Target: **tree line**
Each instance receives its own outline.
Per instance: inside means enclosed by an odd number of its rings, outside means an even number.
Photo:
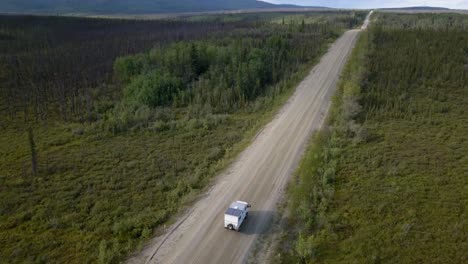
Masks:
[[[8,121],[21,116],[26,119],[45,120],[58,117],[63,120],[84,120],[88,118],[98,97],[112,93],[112,88],[105,84],[111,83],[112,66],[116,57],[148,50],[156,44],[162,44],[189,39],[199,39],[209,34],[225,34],[235,29],[251,28],[255,25],[242,22],[228,23],[216,23],[204,21],[191,22],[172,20],[158,20],[148,21],[74,18],[57,17],[13,16],[0,16],[0,91],[1,109]]]
[[[409,14],[404,14],[379,12],[376,15],[375,24],[380,27],[399,29],[418,29],[453,30],[468,30],[468,16],[463,14],[451,13],[434,15],[434,14],[425,13],[408,15]]]
[[[0,110],[5,124],[17,118],[32,121],[45,121],[57,118],[64,121],[95,121],[98,117],[97,106],[104,97],[113,102],[120,100],[120,85],[114,83],[114,77],[120,80],[119,73],[113,74],[114,66],[130,58],[114,63],[117,58],[154,49],[150,54],[168,52],[155,59],[185,59],[189,57],[174,58],[172,53],[177,52],[184,54],[194,46],[193,54],[209,65],[206,72],[198,72],[196,77],[181,77],[178,72],[184,67],[176,65],[171,66],[170,74],[183,79],[181,83],[175,81],[178,93],[174,101],[181,105],[187,105],[188,101],[198,97],[194,94],[212,94],[208,87],[233,86],[234,73],[245,79],[236,81],[237,91],[233,90],[228,98],[224,98],[224,109],[245,103],[263,93],[261,85],[275,83],[286,70],[292,72],[294,67],[312,56],[320,42],[331,38],[346,28],[355,27],[362,19],[364,12],[319,12],[315,13],[299,12],[286,15],[282,13],[246,14],[223,16],[219,15],[160,20],[93,19],[68,17],[0,16]],[[269,78],[262,76],[253,91],[247,91],[246,83],[257,82],[253,68],[273,62]],[[167,72],[157,82],[174,82]],[[221,61],[223,57],[233,57],[243,62]],[[219,75],[223,62],[230,66],[225,73]],[[163,66],[145,62],[155,71]],[[206,104],[206,98],[199,98],[196,102]],[[187,41],[191,43],[181,43],[168,47],[170,43]],[[289,23],[275,23],[281,18]],[[287,45],[277,50],[273,45]],[[263,50],[263,45],[269,45],[269,50]],[[143,60],[150,55],[139,55]],[[214,80],[222,75],[225,80]],[[140,83],[146,82],[140,75]],[[145,74],[149,74],[149,69],[145,69]],[[139,86],[136,81],[131,86]],[[258,50],[249,51],[250,47]],[[231,41],[237,44],[226,44]]]
[[[123,87],[124,99],[128,102],[154,107],[166,106],[185,107],[190,105],[207,106],[217,113],[226,113],[241,108],[261,96],[271,96],[275,92],[268,89],[284,77],[295,72],[299,66],[316,56],[322,43],[336,34],[326,25],[309,24],[286,27],[271,24],[252,31],[239,38],[238,36],[230,36],[223,38],[211,38],[201,41],[188,41],[176,43],[168,46],[155,48],[147,53],[118,58],[114,65],[114,73],[116,78],[120,80]]]

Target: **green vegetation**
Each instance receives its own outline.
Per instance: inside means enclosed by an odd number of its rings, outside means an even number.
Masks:
[[[142,244],[186,205],[194,200],[216,173],[227,165],[274,113],[327,47],[345,28],[340,24],[281,25],[265,22],[227,23],[221,26],[209,23],[94,20],[64,18],[66,22],[81,26],[79,38],[70,40],[66,32],[49,34],[52,45],[60,47],[58,54],[47,42],[38,41],[26,46],[15,46],[13,41],[21,37],[32,38],[33,30],[23,30],[14,23],[5,24],[5,35],[12,36],[2,39],[0,62],[11,67],[29,61],[33,65],[57,65],[53,67],[33,67],[0,75],[2,110],[0,130],[0,260],[10,263],[43,263],[56,262],[79,263],[116,263]],[[108,61],[113,57],[113,76],[106,76],[108,63],[100,69],[105,77],[84,71],[102,59]],[[53,28],[52,18],[11,17],[30,27],[29,19],[40,20]],[[152,38],[153,48],[138,54],[127,56],[128,50],[137,50],[147,46],[147,36]],[[81,45],[83,39],[89,40],[94,56],[78,56],[90,47]],[[193,37],[193,27],[205,32]],[[86,29],[90,24],[95,25],[89,33]],[[72,74],[82,68],[82,75]],[[155,36],[172,36],[161,40]],[[15,82],[23,77],[27,77],[24,82]],[[145,30],[134,32],[133,27]]]
[[[211,39],[207,41],[197,42],[177,43],[165,48],[155,48],[145,55],[139,55],[117,59],[115,66],[116,74],[125,86],[124,99],[128,102],[133,102],[151,107],[174,105],[180,107],[194,105],[208,107],[217,113],[224,113],[239,109],[254,101],[260,96],[272,96],[280,91],[267,91],[271,84],[275,84],[285,76],[289,76],[297,70],[299,66],[313,58],[321,51],[317,45],[321,44],[315,39],[304,36],[300,38],[293,38],[290,30],[289,33],[267,33],[262,38],[246,37],[239,39],[229,38],[218,41]],[[321,31],[320,36],[333,38],[337,36]],[[306,30],[316,32],[323,29],[315,27]],[[273,27],[272,32],[280,29]]]
[[[313,23],[314,24],[340,23],[344,26],[350,28],[361,25],[360,22],[364,20],[368,12],[351,12],[351,15],[344,13],[336,11],[323,11],[319,13],[323,15],[313,15],[310,13],[301,13],[281,16],[272,19],[273,23],[286,24],[298,24],[302,23],[309,24]]]
[[[446,14],[439,14],[437,15],[425,13],[410,15],[405,14],[387,13],[377,13],[377,15],[373,16],[373,22],[380,27],[388,28],[403,29],[429,29],[427,28],[442,30],[451,30],[455,29],[464,30],[468,30],[468,16],[463,14],[450,13]]]
[[[451,15],[430,15],[428,21],[438,21],[436,27],[434,23],[420,24],[408,28],[408,21],[415,21],[419,15],[376,14],[377,25],[362,35],[343,74],[328,122],[329,126],[315,136],[290,188],[288,231],[294,230],[283,236],[283,241],[275,260],[284,263],[464,263],[467,259],[466,223],[468,204],[467,180],[468,162],[468,118],[466,114],[468,78],[468,34],[464,27],[453,27]]]
[[[308,24],[325,24],[334,25],[340,28],[352,28],[361,25],[360,23],[365,19],[367,12],[361,11],[352,12],[331,11],[303,12],[282,12],[254,13],[228,14],[218,15],[200,15],[183,17],[188,21],[199,22],[203,21],[218,22],[228,22],[251,21],[265,21],[280,24],[299,24],[303,23]]]

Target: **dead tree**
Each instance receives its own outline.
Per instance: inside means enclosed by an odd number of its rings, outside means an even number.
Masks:
[[[35,176],[37,175],[37,156],[36,147],[34,139],[33,130],[31,126],[30,126],[28,130],[28,134],[29,144],[31,152],[31,161],[32,171],[32,175]]]

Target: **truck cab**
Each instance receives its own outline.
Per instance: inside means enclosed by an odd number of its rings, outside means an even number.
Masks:
[[[224,227],[227,229],[232,230],[239,231],[242,224],[246,218],[247,218],[249,209],[252,206],[246,202],[242,201],[236,201],[232,203],[226,211],[224,215]]]

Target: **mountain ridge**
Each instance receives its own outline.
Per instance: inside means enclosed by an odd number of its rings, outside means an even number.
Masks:
[[[425,6],[408,6],[410,7],[405,7],[387,8],[380,8],[380,10],[450,10],[452,9],[443,7]]]
[[[64,14],[69,13],[100,13],[104,14],[114,13],[133,14],[156,13],[198,12],[246,9],[256,9],[286,7],[298,7],[293,5],[277,5],[261,1],[253,0],[3,0],[0,4],[0,13],[36,13],[55,14],[60,13]]]
[[[71,14],[132,14],[136,15],[143,14],[195,13],[204,12],[241,10],[256,9],[293,9],[310,8],[333,9],[333,8],[314,6],[300,6],[289,4],[275,4],[258,0],[0,0],[0,13],[31,14],[60,14],[64,15]],[[379,8],[376,10],[428,11],[446,11],[451,9],[442,7],[422,6],[408,6],[410,7],[390,8]]]

